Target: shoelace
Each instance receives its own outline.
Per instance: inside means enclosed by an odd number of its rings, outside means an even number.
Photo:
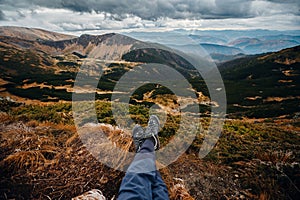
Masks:
[[[154,148],[156,151],[158,143],[157,138],[153,133],[152,136],[153,137],[155,141]]]

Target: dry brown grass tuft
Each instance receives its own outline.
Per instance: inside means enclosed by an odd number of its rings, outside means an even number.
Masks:
[[[42,133],[38,133],[30,128],[25,126],[24,124],[17,124],[19,125],[15,125],[12,129],[6,129],[6,131],[1,134],[2,138],[1,139],[2,141],[1,146],[4,147],[12,147],[16,148],[13,150],[20,150],[24,151],[33,150],[58,150],[55,139],[52,135],[46,135]]]
[[[269,162],[270,162],[274,165],[279,164],[284,164],[288,163],[292,161],[294,157],[293,156],[293,152],[291,151],[267,151],[269,152],[265,152],[256,154],[256,157],[262,161]]]
[[[13,117],[4,112],[0,112],[0,124],[5,124],[13,121]]]
[[[34,127],[32,128],[39,126],[39,122],[36,121],[36,120],[32,120],[28,122],[27,121],[26,126],[30,127]]]
[[[5,168],[12,171],[17,171],[21,169],[36,168],[37,168],[45,164],[46,162],[47,161],[41,151],[32,151],[23,151],[17,152],[11,155],[10,155],[2,161],[1,162],[0,164],[7,167]]]
[[[132,146],[132,141],[130,133],[125,132],[125,131],[113,126],[105,124],[87,124],[79,130],[78,136],[90,153],[96,158],[100,158],[101,162],[105,163],[112,168],[123,169],[130,164],[131,159],[132,155],[128,153]],[[73,141],[70,140],[66,142],[68,144]]]
[[[132,143],[133,141],[131,137],[131,133],[117,127],[114,127],[110,125],[106,124],[100,124],[99,128],[105,133],[110,141],[118,147],[124,150],[125,151],[129,151],[132,146]]]
[[[271,199],[270,195],[266,192],[262,192],[259,196],[259,200],[267,200]]]
[[[2,153],[0,163],[5,170],[18,172],[18,170],[31,169],[43,169],[43,167],[57,163],[56,156],[60,151],[60,149],[57,145],[54,137],[42,128],[36,128],[37,126],[35,121],[26,125],[20,122],[7,125],[1,129],[1,141],[0,145]]]

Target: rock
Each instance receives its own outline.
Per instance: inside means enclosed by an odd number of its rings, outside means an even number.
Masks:
[[[103,195],[101,191],[97,189],[93,189],[79,196],[72,198],[72,200],[106,200],[106,199]]]

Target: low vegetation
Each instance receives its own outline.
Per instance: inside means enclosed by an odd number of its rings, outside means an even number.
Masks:
[[[198,135],[188,150],[184,153],[173,163],[160,170],[169,189],[171,199],[296,199],[299,194],[299,174],[300,150],[299,119],[296,115],[293,119],[237,120],[227,120],[219,140],[214,149],[202,160],[197,156],[204,136]],[[56,103],[45,106],[35,105],[11,105],[0,113],[1,151],[0,165],[1,177],[0,197],[12,199],[54,199],[74,197],[92,189],[99,189],[109,199],[117,196],[118,189],[125,172],[123,172],[110,168],[96,160],[83,144],[77,135],[72,116],[71,103]],[[110,103],[98,101],[96,105],[98,119],[100,123],[96,128],[103,130],[110,140],[125,151],[133,151],[130,133],[115,126],[112,116]],[[169,115],[166,123],[160,134],[163,145],[168,143],[178,128],[178,118]],[[131,118],[137,122],[145,125],[147,121],[149,110],[145,105],[129,107]],[[207,129],[209,118],[202,118],[202,127]],[[125,164],[118,159],[124,156],[114,158],[112,162]]]

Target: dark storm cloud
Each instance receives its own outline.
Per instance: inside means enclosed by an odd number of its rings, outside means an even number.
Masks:
[[[220,0],[215,0],[216,8],[217,15],[224,18],[239,18],[252,17],[252,14],[250,13],[251,1],[245,0],[246,1],[240,0],[226,0],[228,1]]]
[[[242,18],[254,17],[258,14],[255,12],[256,8],[252,4],[253,0],[214,0],[216,1],[208,0],[151,0],[153,1],[145,0],[50,0],[52,1],[46,0],[1,0],[0,3],[2,6],[9,5],[19,8],[28,8],[38,6],[52,8],[62,8],[71,10],[77,12],[89,12],[93,11],[110,13],[121,18],[128,14],[131,14],[147,20],[154,20],[162,17],[166,17],[176,19],[201,19],[199,18],[205,19]],[[283,1],[275,0],[266,0],[261,2],[267,2],[277,4],[281,4],[285,7],[290,7],[299,6],[298,0],[287,0]]]

